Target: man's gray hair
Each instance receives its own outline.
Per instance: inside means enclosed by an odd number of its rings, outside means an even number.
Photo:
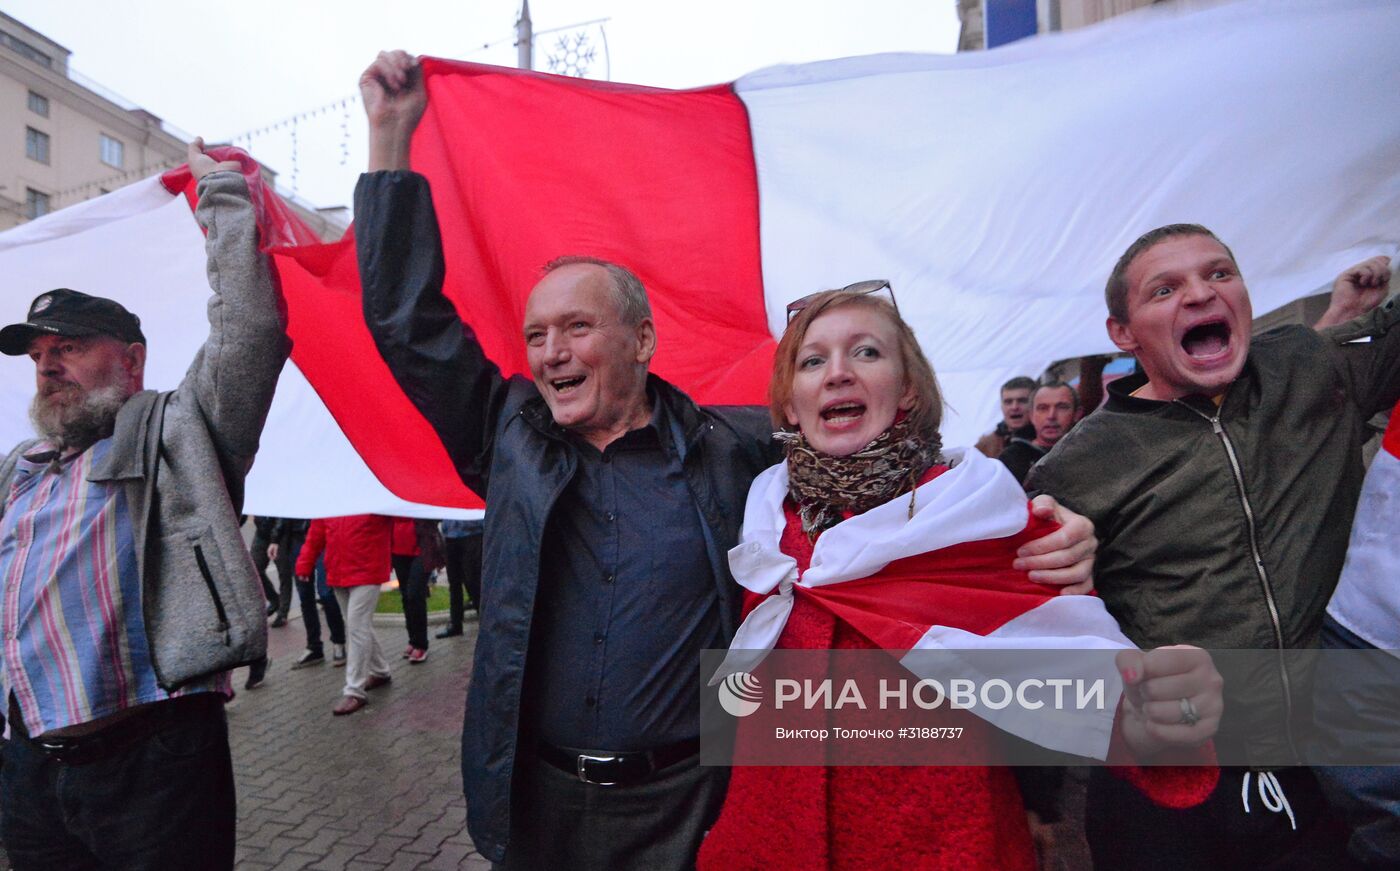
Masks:
[[[110,383],[91,390],[66,404],[42,393],[36,393],[30,405],[30,418],[37,434],[61,452],[73,449],[84,449],[113,433],[117,413],[133,393],[120,383]]]
[[[1077,412],[1080,406],[1080,402],[1078,393],[1072,385],[1066,382],[1059,380],[1049,380],[1040,384],[1034,391],[1031,398],[1033,404],[1037,395],[1044,390],[1057,389],[1064,389],[1068,390],[1072,401],[1072,410]]]
[[[653,316],[645,288],[640,279],[629,269],[618,264],[595,257],[583,255],[567,255],[550,260],[541,271],[546,275],[562,267],[579,264],[599,266],[608,272],[614,292],[616,302],[624,324],[630,328]]]

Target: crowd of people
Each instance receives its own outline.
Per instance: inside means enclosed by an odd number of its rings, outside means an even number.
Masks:
[[[1053,648],[1085,640],[1116,653],[1117,690],[1088,790],[1085,831],[1097,868],[1306,868],[1399,862],[1396,777],[1314,772],[1299,739],[1312,681],[1282,656],[1244,681],[1224,680],[1209,651],[1379,642],[1327,606],[1341,574],[1362,481],[1366,422],[1400,400],[1400,306],[1388,301],[1389,260],[1374,257],[1341,273],[1322,321],[1252,336],[1250,298],[1233,252],[1205,226],[1178,223],[1147,232],[1123,253],[1106,284],[1107,334],[1139,369],[1101,388],[1102,360],[1084,361],[1079,385],[1017,377],[1002,387],[1003,421],[972,450],[943,446],[936,369],[899,313],[895,287],[877,279],[801,297],[789,305],[765,408],[705,408],[648,369],[659,342],[644,284],[622,263],[561,251],[528,294],[522,328],[529,374],[503,376],[441,290],[446,268],[428,180],[410,169],[409,144],[428,100],[415,58],[386,51],[359,82],[370,129],[368,170],[355,189],[355,234],[365,321],[378,351],[469,487],[489,496],[483,525],[433,524],[376,516],[257,520],[251,560],[239,531],[243,485],[289,344],[240,165],[189,148],[210,261],[210,335],[188,376],[170,393],[142,390],[145,343],[138,318],[116,302],[68,290],[45,291],[0,337],[0,352],[34,360],[36,438],[0,463],[0,618],[9,739],[0,770],[0,834],[16,868],[232,867],[235,789],[223,710],[233,667],[250,665],[249,687],[265,679],[267,620],[284,627],[296,590],[308,640],[294,668],[325,662],[320,613],[346,681],[335,715],[354,714],[392,675],[370,617],[392,569],[404,600],[410,664],[427,659],[427,574],[481,560],[480,580],[456,572],[447,636],[460,634],[467,597],[481,609],[463,726],[461,763],[470,835],[499,869],[866,867],[1031,869],[1055,862],[1037,827],[1058,781],[1002,766],[701,766],[701,651],[891,649],[891,624],[962,638],[991,631],[966,615],[1039,606],[1024,635]],[[1003,736],[984,722],[968,738],[993,750]]]
[[[382,586],[392,577],[399,593],[408,642],[401,656],[412,666],[428,661],[428,604],[431,580],[444,568],[450,591],[449,625],[435,634],[439,639],[462,635],[465,612],[477,610],[480,593],[480,521],[432,521],[367,514],[312,520],[265,517],[253,518],[255,532],[250,549],[266,594],[272,629],[287,626],[287,614],[279,609],[295,585],[300,601],[307,646],[290,668],[302,669],[326,662],[318,603],[329,631],[334,667],[347,667],[343,699],[332,711],[338,716],[356,712],[368,704],[367,690],[386,685],[392,679],[372,621]],[[257,689],[266,679],[267,659],[251,664],[245,689]],[[266,566],[276,565],[281,593],[267,577]]]

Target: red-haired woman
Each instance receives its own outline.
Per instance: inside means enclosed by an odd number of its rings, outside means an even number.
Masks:
[[[795,303],[776,357],[769,404],[787,451],[787,460],[759,475],[750,491],[740,543],[729,555],[735,578],[747,588],[745,618],[718,677],[751,669],[768,649],[837,649],[1102,648],[1097,660],[1114,678],[1111,686],[1131,685],[1132,703],[1055,735],[1060,750],[1106,757],[1111,746],[1139,758],[1164,750],[1198,747],[1213,735],[1222,709],[1219,677],[1204,650],[1174,649],[1120,654],[1115,667],[1112,650],[1132,647],[1095,596],[1067,595],[1033,581],[1016,563],[1019,548],[1053,528],[1050,506],[1033,506],[1003,466],[971,450],[943,452],[938,431],[942,405],[932,370],[880,281],[815,295]],[[725,805],[698,854],[700,868],[828,868],[1033,869],[1037,862],[1022,799],[1012,768],[989,766],[740,766],[735,767]],[[1193,801],[1207,791],[1214,772],[1207,768],[1199,777],[1186,776],[1170,800]],[[994,728],[966,713],[968,746],[997,742]]]

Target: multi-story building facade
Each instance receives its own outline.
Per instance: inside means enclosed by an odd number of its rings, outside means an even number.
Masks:
[[[151,113],[87,83],[69,69],[70,51],[55,41],[0,12],[0,231],[47,213],[102,194],[184,163],[189,137]],[[294,201],[292,206],[323,239],[339,238],[345,228],[344,209],[319,210]],[[269,182],[276,174],[263,167]]]

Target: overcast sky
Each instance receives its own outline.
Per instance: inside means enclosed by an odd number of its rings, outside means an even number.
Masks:
[[[0,0],[0,9],[70,49],[75,70],[187,132],[222,141],[354,94],[359,74],[380,48],[402,47],[410,52],[509,65],[516,63],[512,37],[520,0],[401,0],[393,5],[352,0],[245,0],[237,5],[148,0],[128,4],[87,0]],[[688,87],[727,81],[767,65],[890,51],[953,52],[959,27],[953,0],[711,0],[703,5],[657,0],[531,0],[531,14],[537,32],[605,17],[604,34],[595,27],[580,32],[599,49],[589,77],[604,78],[601,42],[605,37],[613,80],[669,87]],[[295,159],[288,128],[263,134],[251,140],[253,153],[280,173],[279,185],[320,206],[348,204],[355,176],[364,165],[364,120],[359,105],[351,105],[348,120],[339,108],[299,124]],[[536,42],[536,67],[544,69],[559,35],[541,35]]]

